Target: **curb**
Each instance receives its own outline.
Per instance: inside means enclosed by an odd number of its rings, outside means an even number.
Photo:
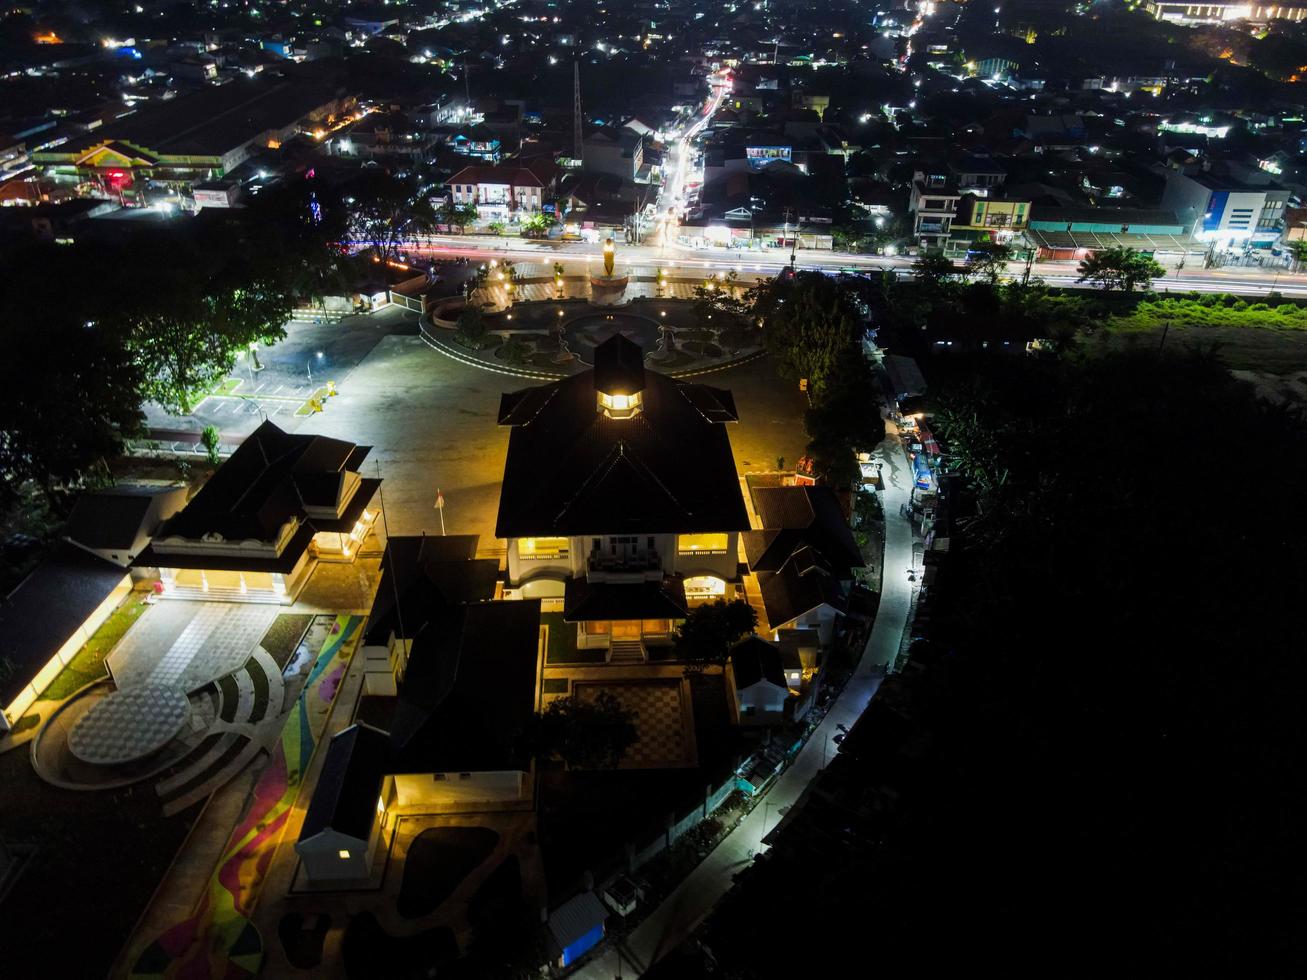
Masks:
[[[424,324],[420,324],[419,336],[429,347],[462,364],[505,376],[540,381],[559,381],[571,376],[562,374],[501,367],[467,355],[429,333]],[[721,371],[750,363],[767,355],[766,350],[758,350],[729,361],[693,370],[668,372],[668,376],[675,379],[691,378]]]

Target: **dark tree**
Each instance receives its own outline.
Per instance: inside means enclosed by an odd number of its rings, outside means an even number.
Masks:
[[[592,699],[582,699],[574,695],[552,700],[543,713],[537,716],[525,735],[526,743],[533,754],[540,758],[557,757],[574,769],[614,769],[619,765],[626,752],[638,739],[634,712],[625,709],[611,692],[601,691]]]
[[[51,495],[62,485],[75,484],[93,465],[119,454],[123,438],[137,432],[144,420],[140,407],[144,373],[129,349],[127,330],[110,320],[97,319],[97,310],[110,310],[115,299],[92,289],[68,289],[66,284],[79,280],[95,283],[102,270],[98,256],[88,250],[39,247],[9,257],[0,292],[0,391],[0,495],[12,500],[27,480]]]
[[[746,601],[737,599],[729,601],[719,599],[693,608],[677,630],[677,654],[683,659],[700,662],[721,663],[727,659],[731,645],[754,630],[757,622],[756,612]]]

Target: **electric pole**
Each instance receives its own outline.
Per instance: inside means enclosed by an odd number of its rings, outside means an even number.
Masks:
[[[583,123],[581,99],[581,91],[579,73],[579,62],[574,61],[574,156],[579,165],[583,158]]]

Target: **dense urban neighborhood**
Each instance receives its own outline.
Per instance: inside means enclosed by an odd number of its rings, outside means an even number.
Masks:
[[[25,0],[0,12],[0,973],[17,978],[785,978],[872,974],[1300,976],[1307,970],[1305,788],[1307,406],[1307,2],[837,1],[380,0],[376,2]]]

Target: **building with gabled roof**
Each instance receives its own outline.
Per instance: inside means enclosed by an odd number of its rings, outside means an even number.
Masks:
[[[520,595],[564,599],[564,619],[577,625],[579,646],[606,649],[642,661],[646,646],[670,643],[676,621],[683,619],[693,598],[725,595],[726,583],[739,581],[738,537],[749,525],[725,425],[738,419],[730,391],[674,379],[647,368],[640,347],[618,333],[596,348],[594,368],[566,379],[503,395],[499,423],[511,427],[496,533],[508,541],[508,585]]]
[[[164,596],[184,598],[218,598],[234,601],[292,602],[319,559],[351,561],[378,514],[369,507],[381,480],[363,477],[358,471],[371,448],[321,436],[286,432],[268,420],[251,433],[186,505],[162,524],[150,543],[133,561],[134,568],[158,568]]]
[[[312,881],[360,881],[369,878],[374,857],[383,834],[381,793],[389,766],[390,740],[386,733],[366,724],[355,723],[332,737],[298,838],[294,846]]]

